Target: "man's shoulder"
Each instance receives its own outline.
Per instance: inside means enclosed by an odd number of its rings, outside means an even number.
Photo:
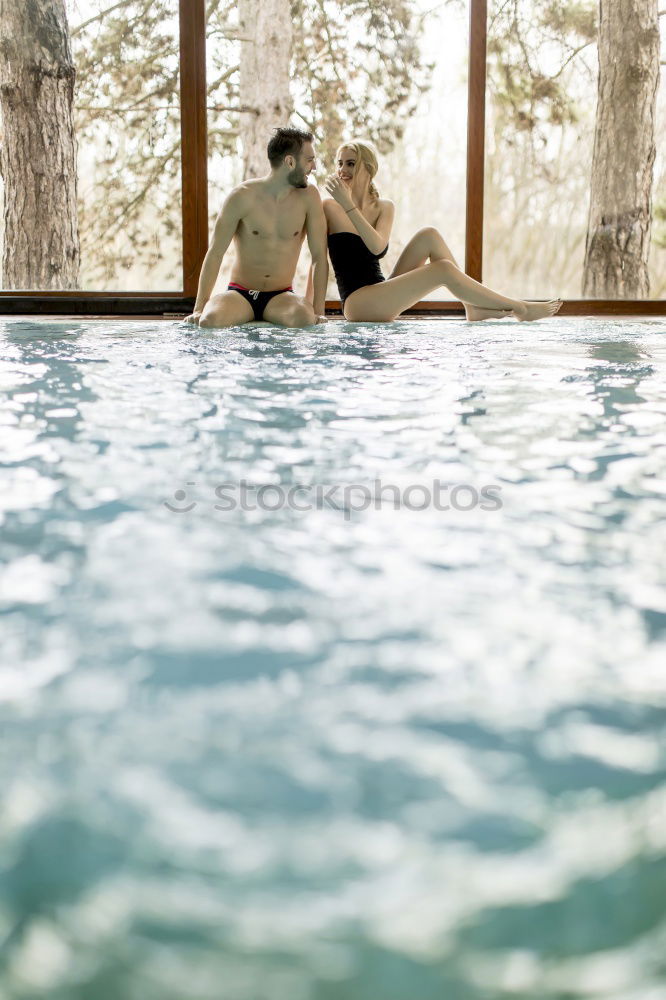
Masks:
[[[308,184],[306,188],[303,191],[309,203],[319,205],[321,206],[322,202],[321,194],[316,186],[312,184]]]
[[[232,189],[229,197],[239,200],[248,200],[260,192],[263,181],[260,179],[247,179]]]
[[[250,197],[246,189],[246,181],[232,189],[225,197],[220,212],[220,216],[230,211],[237,213],[242,212],[244,208],[250,201]]]
[[[246,179],[231,190],[225,200],[222,211],[231,211],[237,216],[241,218],[253,211],[262,192],[264,181],[261,179]]]

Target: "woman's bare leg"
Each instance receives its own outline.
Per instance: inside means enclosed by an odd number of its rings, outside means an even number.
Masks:
[[[458,298],[466,303],[486,309],[512,312],[519,320],[533,320],[553,315],[560,307],[559,299],[549,303],[529,303],[522,300],[505,297],[489,289],[462,272],[451,259],[440,259],[389,279],[384,282],[364,287],[352,293],[345,302],[344,313],[346,319],[357,322],[366,321],[382,322],[391,321],[430,292],[444,285]]]
[[[416,233],[404,248],[392,272],[391,277],[399,276],[427,263],[438,260],[449,260],[459,267],[452,252],[437,229],[433,227],[426,227]],[[511,315],[511,310],[503,310],[479,307],[463,301],[465,308],[466,316],[469,321],[476,321],[493,318],[502,318]]]
[[[395,277],[408,272],[435,260],[450,260],[458,266],[453,254],[439,232],[434,227],[427,227],[417,232],[409,241],[403,250],[390,276]]]
[[[423,266],[428,262],[443,261],[451,261],[464,279],[468,277],[460,268],[453,254],[441,235],[435,227],[426,227],[415,234],[403,250],[391,274],[391,278],[397,277]],[[464,305],[467,318],[470,322],[493,318],[503,318],[512,314],[516,309],[500,305],[484,306],[475,303],[474,299],[469,300],[459,294],[458,296]],[[536,311],[531,307],[536,306],[538,315],[515,316],[520,319],[531,319],[553,314],[557,309],[541,313],[540,309],[551,304],[528,303],[528,314]],[[448,288],[457,294],[451,283],[444,281]],[[477,288],[486,288],[470,278]]]

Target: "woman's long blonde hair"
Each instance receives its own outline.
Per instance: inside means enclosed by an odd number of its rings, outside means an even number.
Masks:
[[[379,193],[373,181],[373,179],[378,170],[378,155],[373,145],[367,141],[357,140],[341,143],[336,153],[336,162],[342,149],[348,149],[352,150],[356,158],[354,173],[355,177],[362,164],[367,170],[370,176],[369,193],[373,199],[379,200]]]

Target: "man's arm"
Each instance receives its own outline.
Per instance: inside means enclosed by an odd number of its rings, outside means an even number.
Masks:
[[[200,316],[213,291],[224,256],[235,233],[243,213],[243,191],[236,189],[229,194],[222,207],[216,221],[212,239],[208,250],[204,259],[200,275],[196,300],[193,313],[186,321],[197,323]]]
[[[327,224],[322,205],[321,198],[317,189],[312,186],[308,190],[308,207],[306,219],[306,227],[308,246],[312,260],[313,307],[317,320],[324,319],[325,315],[325,302],[328,279],[327,234]]]

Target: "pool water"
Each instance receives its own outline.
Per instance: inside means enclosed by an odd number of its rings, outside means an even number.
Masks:
[[[386,327],[338,322],[303,332],[264,327],[202,332],[175,322],[0,321],[1,477],[0,618],[0,1000],[518,1000],[664,1000],[666,978],[666,323],[558,319],[537,324],[401,321]]]

